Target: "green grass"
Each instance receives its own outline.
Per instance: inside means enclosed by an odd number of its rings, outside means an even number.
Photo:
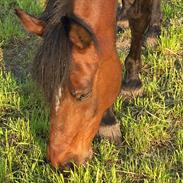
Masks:
[[[63,176],[61,172],[57,171],[53,171],[49,164],[45,162],[46,154],[46,145],[48,140],[49,126],[49,113],[39,93],[35,88],[30,78],[29,69],[36,46],[37,39],[24,32],[19,22],[13,13],[13,8],[18,6],[34,14],[39,14],[43,7],[39,1],[33,0],[1,0],[0,5],[0,56],[4,52],[4,57],[0,59],[1,70],[0,71],[0,183],[26,183],[30,182],[37,183],[61,182],[102,183],[126,183],[137,182],[152,183],[183,183],[183,59],[183,13],[182,0],[163,1],[163,9],[164,15],[162,33],[157,50],[148,49],[143,51],[143,72],[141,77],[144,83],[144,96],[140,98],[139,97],[126,103],[120,96],[116,102],[115,108],[121,127],[123,138],[123,143],[121,147],[117,147],[104,140],[101,142],[95,140],[93,144],[95,154],[92,160],[84,166],[76,167],[74,171],[68,171],[67,176]],[[119,52],[122,61],[126,56],[127,52]],[[129,37],[129,30],[121,36]]]

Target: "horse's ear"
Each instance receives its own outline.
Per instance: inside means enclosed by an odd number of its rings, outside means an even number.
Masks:
[[[23,11],[24,10],[19,9],[15,9],[15,12],[17,16],[18,16],[21,21],[21,22],[26,30],[31,33],[38,34],[36,35],[42,36],[42,35],[44,32],[45,27],[46,23],[44,21],[40,20],[39,19],[32,16]]]
[[[92,37],[90,33],[83,27],[80,25],[75,23],[71,23],[70,27],[69,36],[71,42],[80,49],[84,49],[90,46],[90,45],[92,41]]]

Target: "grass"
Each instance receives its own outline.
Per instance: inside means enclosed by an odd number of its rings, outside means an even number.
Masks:
[[[126,103],[121,96],[116,101],[115,108],[121,127],[123,138],[123,143],[121,147],[117,147],[104,140],[100,142],[95,140],[93,144],[95,154],[92,160],[84,166],[79,167],[75,167],[75,170],[67,172],[67,176],[63,176],[61,172],[52,170],[49,164],[45,162],[46,152],[46,145],[48,140],[49,126],[48,110],[43,101],[40,95],[35,88],[30,78],[29,70],[38,39],[24,32],[13,12],[13,8],[18,6],[34,14],[39,14],[43,7],[43,1],[30,0],[1,0],[0,5],[0,63],[1,67],[0,74],[0,183],[26,183],[30,182],[35,183],[64,182],[99,183],[103,182],[108,183],[129,183],[133,182],[156,183],[183,183],[183,59],[183,18],[182,14],[183,10],[181,0],[164,0],[162,5],[164,15],[162,33],[157,50],[148,49],[143,51],[143,72],[141,76],[144,83],[144,96],[136,98]],[[122,61],[127,55],[127,51],[120,51],[119,54]],[[120,38],[129,37],[129,31],[126,31]]]

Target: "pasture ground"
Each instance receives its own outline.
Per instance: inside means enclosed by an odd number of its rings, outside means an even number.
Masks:
[[[1,0],[0,3],[0,115],[0,183],[58,183],[64,182],[77,183],[103,183],[129,183],[133,182],[156,183],[183,183],[183,59],[183,11],[182,0],[163,0],[162,6],[164,14],[162,28],[162,34],[158,45],[155,50],[150,49],[143,50],[143,71],[141,77],[144,83],[144,96],[136,98],[127,102],[121,97],[118,98],[115,105],[115,111],[120,122],[123,138],[123,142],[121,146],[117,147],[105,140],[100,141],[95,140],[93,144],[95,154],[92,160],[84,166],[80,167],[75,167],[74,171],[68,171],[65,178],[60,171],[53,171],[48,163],[45,162],[46,152],[46,146],[48,139],[49,128],[48,117],[48,109],[41,98],[39,93],[30,78],[30,68],[34,53],[37,48],[39,39],[27,33],[23,30],[14,14],[14,7],[20,7],[35,15],[39,14],[43,7],[43,1],[39,0]],[[128,48],[119,49],[119,53],[122,63],[128,53]],[[128,29],[124,34],[118,36],[121,41],[128,41],[130,34]]]

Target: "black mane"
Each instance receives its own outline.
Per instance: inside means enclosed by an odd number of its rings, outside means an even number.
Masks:
[[[42,89],[49,103],[50,103],[54,94],[55,90],[59,89],[59,87],[63,87],[64,82],[67,82],[67,78],[71,61],[71,45],[68,34],[69,30],[69,24],[73,21],[86,29],[90,34],[96,43],[96,39],[90,27],[83,21],[80,18],[73,15],[73,0],[49,0],[46,9],[40,17],[43,20],[47,23],[43,37],[43,41],[41,46],[38,51],[33,63],[33,78],[38,84]]]
[[[45,9],[41,16],[40,15],[40,19],[41,19],[52,24],[60,23],[59,22],[61,17],[68,16],[70,16],[73,12],[73,0],[47,0],[47,4]]]

